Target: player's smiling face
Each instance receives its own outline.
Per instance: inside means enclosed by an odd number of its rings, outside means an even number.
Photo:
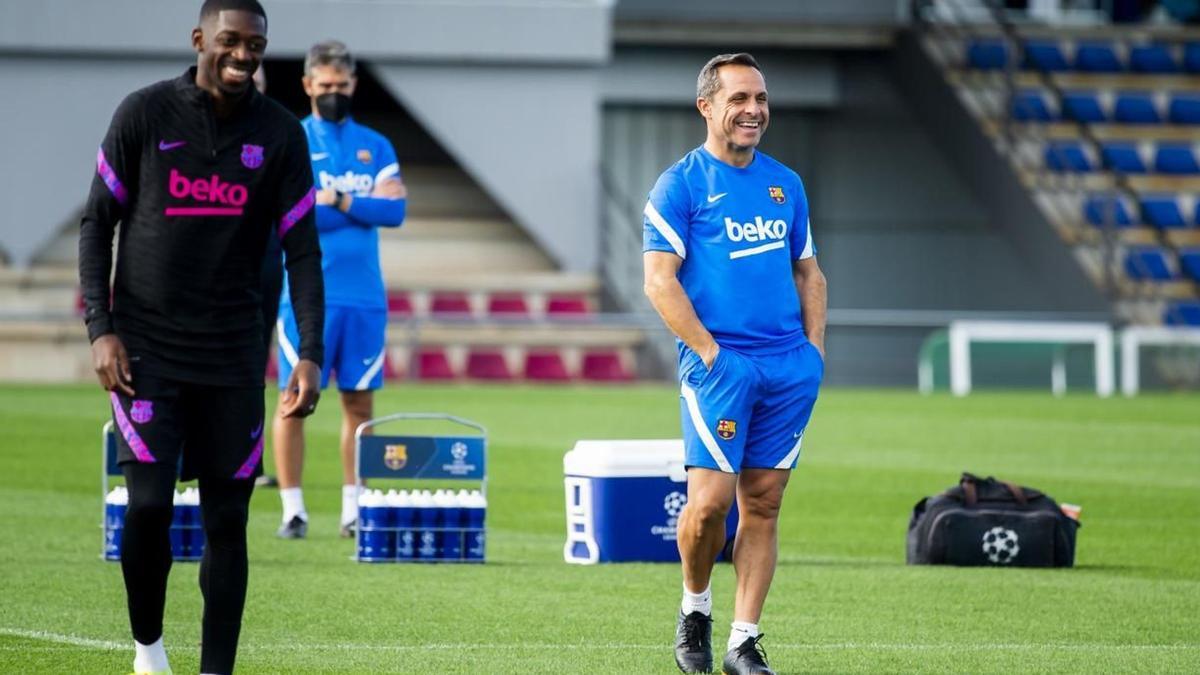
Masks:
[[[708,104],[707,124],[710,137],[733,152],[743,152],[753,149],[760,141],[768,123],[769,114],[765,81],[760,71],[752,67],[738,64],[729,64],[721,67],[717,72],[721,85]]]
[[[220,94],[237,97],[253,85],[253,75],[261,63],[267,43],[265,19],[255,13],[237,10],[222,10],[193,31],[193,44],[199,55],[197,85],[210,90],[215,88]]]

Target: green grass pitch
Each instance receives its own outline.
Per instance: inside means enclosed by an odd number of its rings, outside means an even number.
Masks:
[[[1080,394],[1057,400],[1042,392],[977,393],[963,400],[898,391],[828,390],[822,395],[782,512],[780,564],[761,625],[772,662],[780,672],[1064,672],[1200,672],[1200,397],[1179,395],[1103,400]],[[563,564],[564,519],[561,457],[578,438],[677,438],[677,394],[665,386],[580,388],[396,386],[380,394],[377,411],[439,411],[478,420],[490,430],[489,561],[483,566],[359,565],[348,560],[352,544],[335,536],[340,496],[335,447],[339,411],[331,395],[310,424],[306,495],[313,518],[308,541],[274,539],[280,508],[275,490],[257,491],[250,526],[251,579],[238,663],[240,672],[675,673],[670,646],[681,582],[676,565],[635,564],[585,567]],[[128,673],[132,658],[119,566],[99,560],[99,428],[107,415],[106,398],[95,387],[0,386],[0,673]],[[1075,570],[917,568],[904,566],[903,542],[909,512],[915,500],[951,485],[963,469],[1022,482],[1084,507]],[[171,576],[164,637],[176,673],[197,672],[200,600],[194,564],[178,563]],[[723,645],[732,607],[732,569],[721,565],[714,576],[716,643]]]

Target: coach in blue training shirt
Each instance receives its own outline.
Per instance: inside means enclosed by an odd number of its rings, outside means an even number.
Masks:
[[[677,523],[684,586],[675,644],[676,663],[684,673],[712,671],[710,577],[714,561],[725,541],[724,521],[736,494],[740,516],[733,556],[737,577],[734,618],[723,666],[726,674],[769,673],[757,626],[776,565],[778,512],[822,380],[827,284],[815,258],[804,186],[796,173],[756,149],[769,121],[767,91],[761,70],[751,54],[717,55],[702,68],[698,79],[697,106],[707,125],[707,140],[659,176],[644,210],[645,289],[650,301],[679,340],[679,371],[683,433],[688,471],[688,502]]]
[[[340,445],[343,470],[342,536],[352,536],[357,514],[354,448],[354,429],[372,417],[373,391],[382,386],[387,316],[386,297],[380,267],[377,227],[398,227],[405,218],[406,194],[394,149],[384,136],[350,119],[349,110],[356,83],[354,60],[343,42],[327,41],[313,45],[306,58],[303,85],[311,100],[312,115],[301,121],[307,136],[317,193],[316,221],[321,247],[327,311],[324,332],[326,348],[321,384],[325,388],[332,372],[336,372],[343,412]],[[274,446],[284,518],[278,535],[284,538],[304,538],[308,520],[300,488],[304,448],[303,419],[274,418]],[[296,326],[285,283],[277,328],[280,354],[280,386],[287,381],[296,359]]]

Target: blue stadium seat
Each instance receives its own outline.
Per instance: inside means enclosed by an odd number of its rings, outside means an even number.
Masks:
[[[1021,90],[1014,95],[1012,105],[1012,115],[1015,120],[1025,122],[1046,122],[1053,121],[1056,116],[1051,110],[1041,90]]]
[[[1125,173],[1146,173],[1147,169],[1138,151],[1138,146],[1135,142],[1119,141],[1109,141],[1101,144],[1101,148],[1104,164],[1109,169]]]
[[[1128,227],[1133,225],[1133,219],[1125,200],[1116,195],[1110,194],[1095,194],[1086,196],[1083,207],[1085,219],[1091,224],[1098,227],[1102,227],[1109,223],[1117,227]]]
[[[1143,219],[1149,224],[1162,229],[1187,227],[1175,195],[1167,194],[1145,194],[1140,197],[1139,201]]]
[[[1168,116],[1170,122],[1177,124],[1184,124],[1191,125],[1200,124],[1200,93],[1182,92],[1173,92],[1169,103]]]
[[[1200,173],[1200,166],[1197,162],[1193,152],[1193,148],[1190,143],[1168,142],[1160,142],[1157,147],[1155,158],[1155,171],[1167,174],[1179,174],[1188,175]]]
[[[1162,120],[1154,104],[1153,98],[1149,92],[1141,91],[1124,91],[1117,94],[1114,110],[1114,119],[1118,122],[1134,124],[1160,124]]]
[[[1183,274],[1200,284],[1200,248],[1189,248],[1180,251],[1180,263]]]
[[[1113,44],[1098,42],[1088,42],[1078,44],[1075,59],[1075,69],[1084,72],[1112,73],[1124,71],[1124,67],[1118,58]]]
[[[1190,73],[1200,73],[1200,42],[1188,42],[1184,48],[1184,60],[1183,64],[1184,70]]]
[[[1047,168],[1056,171],[1088,172],[1094,170],[1082,144],[1077,141],[1051,141],[1046,147],[1044,154],[1044,160]]]
[[[1057,41],[1028,41],[1025,45],[1025,57],[1024,68],[1046,72],[1057,72],[1068,71],[1070,67]]]
[[[1083,90],[1064,91],[1062,102],[1064,118],[1086,123],[1101,123],[1106,121],[1107,117],[1100,105],[1096,92]]]
[[[1125,272],[1131,279],[1149,281],[1169,281],[1174,280],[1176,276],[1172,268],[1169,251],[1156,247],[1133,247],[1126,254],[1124,264]]]
[[[1168,45],[1158,43],[1154,44],[1133,45],[1130,50],[1130,71],[1146,73],[1174,73],[1179,72],[1180,68]]]
[[[988,39],[984,40],[972,40],[967,47],[967,60],[969,67],[982,70],[992,70],[1003,69],[1007,62],[1007,48],[1005,41],[997,39]]]
[[[1200,326],[1200,301],[1177,301],[1169,304],[1164,312],[1164,324],[1171,326]]]

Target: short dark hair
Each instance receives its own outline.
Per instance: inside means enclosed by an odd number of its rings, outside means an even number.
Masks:
[[[304,73],[307,77],[312,74],[312,70],[316,67],[331,66],[335,68],[348,71],[353,75],[356,70],[356,64],[354,59],[345,43],[331,39],[314,44],[307,52],[304,64]]]
[[[258,0],[205,0],[200,10],[199,21],[201,23],[223,11],[227,10],[244,11],[255,14],[263,18],[264,23],[268,22],[265,10]]]
[[[720,88],[721,84],[718,74],[719,68],[726,65],[742,65],[752,67],[761,73],[762,70],[755,58],[750,53],[743,53],[723,54],[717,55],[708,61],[700,71],[697,81],[697,97],[709,100]]]

